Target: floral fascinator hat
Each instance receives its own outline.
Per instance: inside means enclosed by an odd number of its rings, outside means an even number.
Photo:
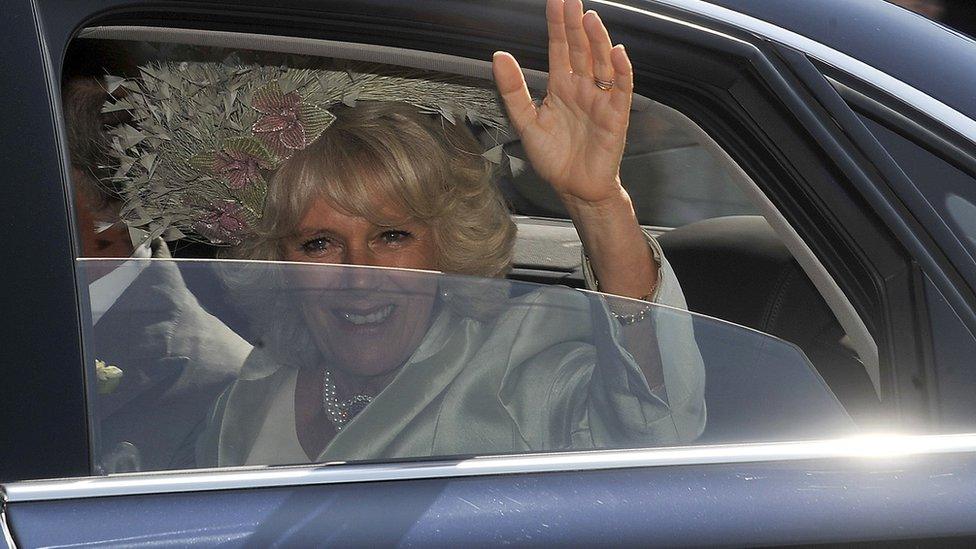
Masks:
[[[440,116],[452,123],[476,123],[500,135],[508,134],[508,123],[494,88],[472,86],[470,80],[445,74],[403,70],[396,73],[309,69],[240,64],[233,55],[223,62],[163,62],[139,67],[140,76],[120,82],[126,94],[104,105],[103,112],[127,110],[132,121],[109,129],[110,153],[114,166],[113,182],[126,199],[120,217],[146,241],[158,237],[170,240],[186,238],[216,245],[237,245],[250,235],[262,215],[270,174],[295,153],[311,145],[336,119],[330,108],[341,103],[354,108],[357,101],[395,101],[410,104],[427,113]],[[500,144],[485,153],[485,157],[497,163],[504,157]]]

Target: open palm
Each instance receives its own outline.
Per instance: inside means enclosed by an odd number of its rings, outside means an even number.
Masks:
[[[547,95],[540,106],[533,103],[517,61],[507,52],[496,52],[492,63],[495,80],[510,117],[535,171],[566,199],[576,199],[595,204],[615,196],[620,192],[619,167],[626,139],[633,86],[631,65],[623,46],[612,47],[608,32],[596,12],[584,12],[580,0],[547,0],[547,15],[549,39],[549,77]],[[597,80],[613,85],[609,90],[601,89]]]

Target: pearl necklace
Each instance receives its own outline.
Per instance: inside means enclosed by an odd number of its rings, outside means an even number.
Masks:
[[[357,394],[341,403],[338,399],[336,386],[333,382],[331,372],[327,369],[323,369],[323,378],[322,406],[327,416],[333,424],[337,432],[342,430],[347,423],[373,401],[373,396],[362,394]]]

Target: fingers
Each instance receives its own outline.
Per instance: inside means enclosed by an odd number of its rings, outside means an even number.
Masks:
[[[608,81],[614,78],[614,70],[611,59],[611,50],[612,46],[608,32],[597,13],[591,10],[584,14],[582,22],[589,42],[592,61],[592,75],[597,79]]]
[[[586,77],[592,76],[592,61],[589,40],[583,26],[583,8],[580,0],[564,0],[563,18],[568,47],[570,63],[574,74]]]
[[[569,58],[569,52],[563,15],[564,9],[564,0],[548,0],[546,10],[549,44],[549,73],[563,72],[568,74],[572,69]]]
[[[611,106],[619,112],[629,112],[631,104],[633,89],[633,71],[631,63],[624,47],[621,43],[610,50],[610,56],[613,69],[614,86],[611,99]]]
[[[493,73],[496,85],[508,112],[509,118],[517,132],[522,135],[525,128],[535,120],[536,114],[536,108],[532,101],[529,91],[518,63],[512,55],[506,52],[495,52],[492,65]]]

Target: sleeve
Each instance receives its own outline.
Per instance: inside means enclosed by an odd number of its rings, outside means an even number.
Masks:
[[[653,307],[646,319],[625,328],[611,315],[604,296],[596,294],[579,294],[580,306],[573,305],[562,295],[549,298],[560,307],[533,307],[517,329],[521,333],[532,333],[551,343],[533,354],[515,353],[519,358],[510,363],[499,395],[528,448],[536,451],[655,447],[690,443],[703,432],[705,417],[704,390],[704,365],[694,338],[690,316],[687,312],[668,307]],[[641,339],[653,338],[652,353],[639,359],[652,367],[660,366],[665,383],[652,389],[639,362],[623,343],[626,330],[636,330]],[[547,300],[544,290],[537,300]],[[553,337],[558,330],[567,332]]]
[[[646,320],[625,328],[616,323],[604,299],[598,299],[603,305],[603,315],[594,313],[594,331],[601,322],[613,337],[599,337],[596,341],[600,357],[587,390],[588,409],[584,415],[603,418],[597,421],[588,421],[591,436],[599,440],[603,431],[609,439],[615,438],[606,430],[608,426],[621,424],[626,415],[609,420],[608,412],[614,414],[626,400],[621,395],[640,395],[644,388],[633,380],[633,375],[641,371],[623,345],[621,330],[646,330],[648,337],[656,337],[656,357],[642,359],[659,361],[664,381],[663,387],[655,388],[653,393],[661,398],[670,412],[669,419],[674,422],[674,442],[688,442],[698,437],[704,429],[706,418],[704,394],[705,380],[705,365],[695,338],[693,316],[686,312],[687,304],[679,282],[656,239],[643,230],[647,242],[659,266],[658,283],[650,302],[669,307],[654,307]],[[582,261],[587,288],[597,290],[598,284],[584,249]],[[660,432],[660,425],[651,430],[649,424],[642,427],[635,424],[630,427],[634,433],[644,429]],[[612,358],[615,353],[626,357],[632,365]],[[616,350],[600,348],[611,346],[611,339]],[[600,308],[594,305],[594,312]]]
[[[594,346],[579,346],[566,353],[567,349],[553,349],[553,353],[562,356],[541,356],[531,361],[527,368],[534,368],[552,360],[558,361],[555,373],[536,409],[539,418],[547,423],[541,427],[547,438],[541,450],[581,450],[670,446],[684,442],[677,428],[673,411],[668,404],[666,395],[650,390],[639,368],[616,349],[602,348],[599,343]]]

